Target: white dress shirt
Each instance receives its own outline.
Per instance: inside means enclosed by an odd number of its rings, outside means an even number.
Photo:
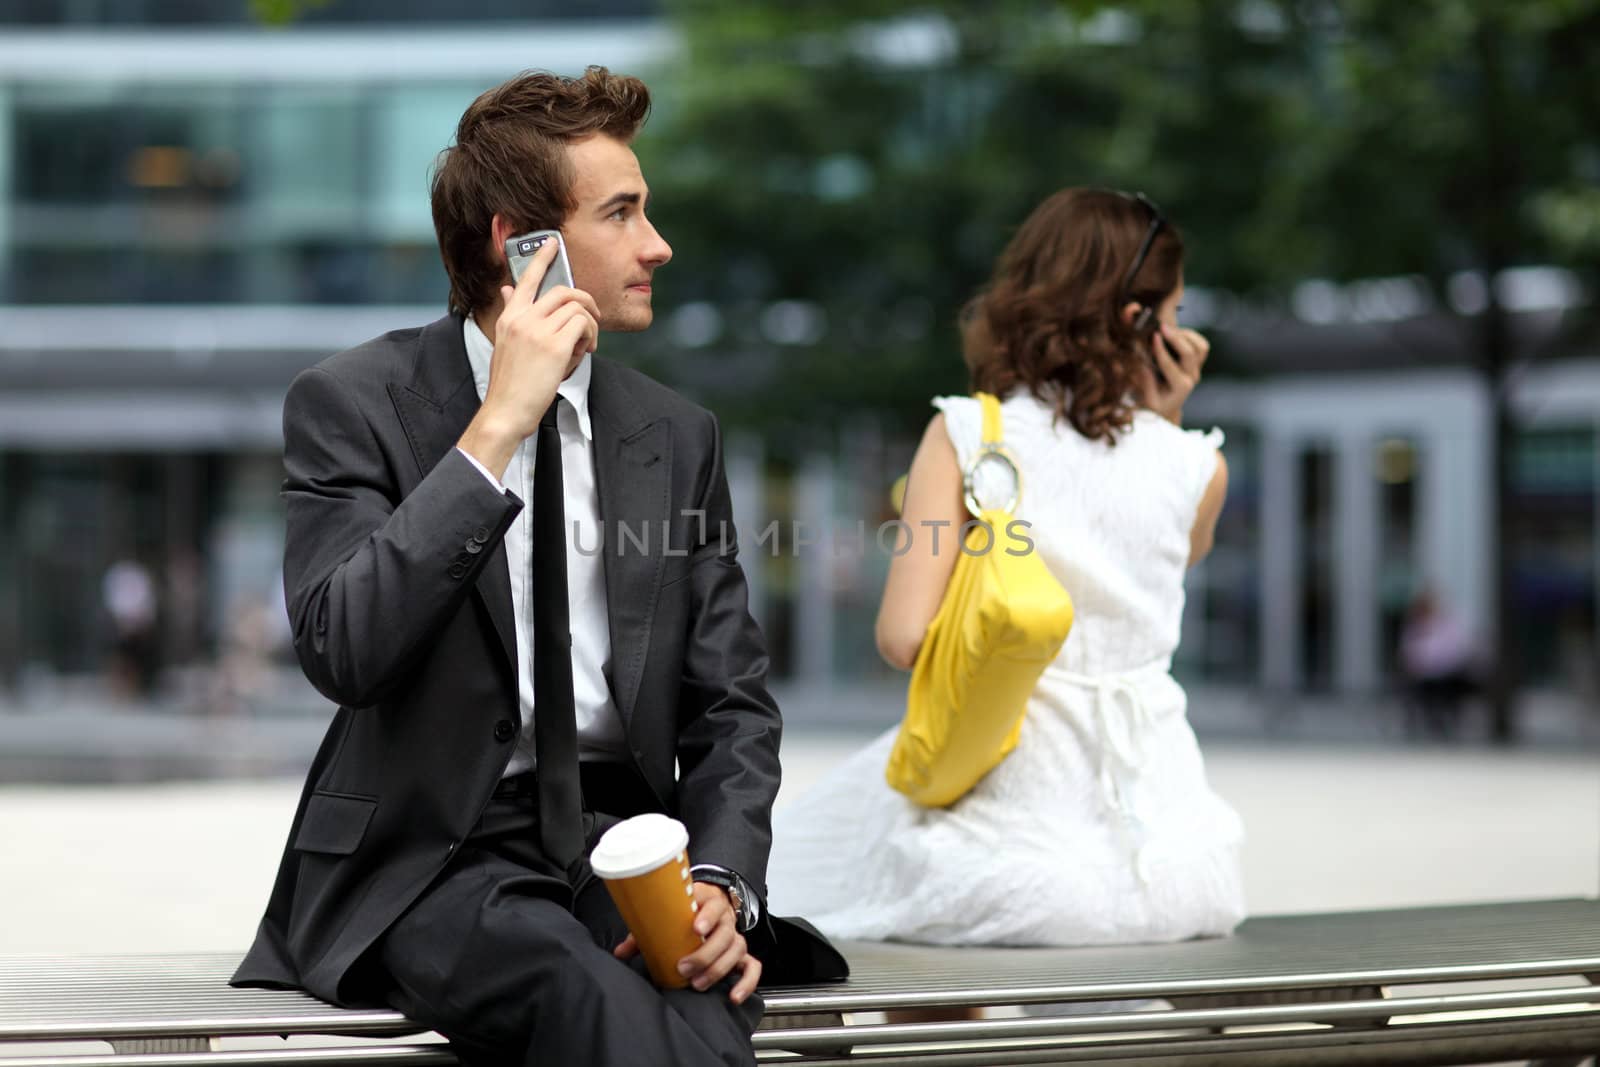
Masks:
[[[557,388],[558,396],[568,401],[557,410],[557,426],[560,437],[567,545],[566,549],[574,698],[579,750],[581,758],[610,758],[627,753],[622,721],[605,680],[611,657],[601,544],[601,531],[593,458],[593,438],[588,401],[593,359],[586,355],[574,372]],[[508,776],[532,769],[536,763],[534,720],[537,702],[532,675],[533,638],[528,597],[531,572],[530,506],[519,513],[504,536],[514,614],[522,732],[506,772]],[[532,502],[536,434],[524,440],[510,460],[501,483],[469,453],[462,452],[501,491],[508,487],[526,502]],[[466,347],[480,401],[486,396],[493,345],[469,314],[463,325]]]
[[[565,520],[569,535],[566,547],[574,696],[580,758],[628,760],[625,732],[605,679],[611,656],[603,569],[601,533],[593,459],[593,436],[587,400],[593,357],[586,355],[574,372],[558,386],[557,395],[569,402],[556,410],[561,446]],[[518,660],[519,695],[523,731],[504,776],[531,770],[535,764],[535,730],[536,698],[532,675],[532,638],[528,599],[531,570],[530,512],[526,507],[511,524],[504,538],[510,574]],[[693,878],[730,888],[740,931],[749,931],[760,917],[760,900],[742,875],[717,864],[697,864],[691,868]],[[523,440],[506,468],[503,484],[469,453],[461,452],[501,492],[508,487],[526,502],[533,499],[535,436]],[[464,325],[466,347],[480,401],[486,396],[493,345],[469,314]]]

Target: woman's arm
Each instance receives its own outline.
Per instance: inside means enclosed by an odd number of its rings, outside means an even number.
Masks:
[[[1218,452],[1216,469],[1202,497],[1190,535],[1191,549],[1189,560],[1190,568],[1199,563],[1209,552],[1213,546],[1216,525],[1225,501],[1228,479],[1228,472],[1225,458]]]
[[[900,533],[901,545],[909,531],[909,549],[892,559],[876,624],[876,645],[885,662],[905,671],[913,665],[928,628],[939,607],[959,553],[962,524],[970,518],[964,504],[960,464],[948,435],[942,412],[931,419],[911,464],[901,517],[907,528]]]

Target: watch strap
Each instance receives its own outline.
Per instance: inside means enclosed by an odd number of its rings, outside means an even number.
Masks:
[[[760,909],[756,896],[747,883],[737,872],[714,864],[698,864],[691,867],[691,876],[694,880],[719,886],[728,891],[736,907],[736,925],[741,933],[749,931],[759,919]]]

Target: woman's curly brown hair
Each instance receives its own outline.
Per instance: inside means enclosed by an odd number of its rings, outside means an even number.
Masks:
[[[526,72],[480,95],[459,120],[455,141],[436,161],[431,184],[432,212],[440,250],[450,282],[449,310],[463,314],[491,305],[508,277],[505,262],[489,249],[492,217],[501,213],[517,232],[558,228],[575,205],[572,195],[574,176],[565,145],[601,133],[627,143],[631,141],[651,110],[649,90],[638,78],[612,74],[603,67],[591,66],[581,76],[568,78],[545,72]]]
[[[1151,206],[1136,198],[1112,190],[1071,188],[1055,193],[1036,208],[1013,237],[998,262],[992,280],[962,310],[962,336],[972,389],[1003,396],[1023,386],[1085,436],[1115,445],[1117,434],[1130,426],[1140,380],[1148,361],[1148,342],[1125,321],[1121,310],[1130,300],[1155,309],[1175,290],[1181,279],[1184,250],[1180,234],[1169,222],[1162,225],[1130,286],[1123,288],[1127,273],[1152,222]]]

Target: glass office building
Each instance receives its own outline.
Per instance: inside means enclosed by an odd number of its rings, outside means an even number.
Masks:
[[[441,314],[446,290],[428,208],[429,167],[470,99],[515,71],[535,66],[575,73],[591,62],[644,73],[672,47],[652,4],[620,0],[585,5],[584,20],[548,16],[555,4],[499,3],[301,3],[302,16],[286,30],[261,24],[246,3],[0,1],[0,689],[99,670],[115,640],[107,572],[118,561],[132,561],[152,577],[163,661],[174,666],[217,656],[238,616],[277,610],[281,543],[279,411],[284,387],[296,371],[351,343]]]

